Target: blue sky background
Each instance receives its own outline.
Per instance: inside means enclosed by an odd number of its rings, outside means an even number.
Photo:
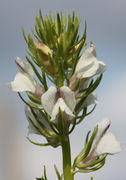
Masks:
[[[94,127],[95,123],[103,117],[109,117],[112,122],[110,129],[115,134],[122,144],[123,150],[120,154],[108,157],[105,166],[97,172],[89,174],[81,174],[76,176],[75,180],[81,180],[85,179],[89,180],[91,175],[94,176],[94,180],[119,180],[125,180],[126,178],[125,164],[126,160],[126,115],[125,111],[126,103],[126,19],[126,1],[122,0],[118,1],[114,0],[87,0],[89,1],[81,0],[63,0],[35,0],[21,0],[23,1],[15,0],[0,0],[0,93],[0,162],[0,180],[34,180],[36,176],[38,177],[42,175],[42,170],[44,163],[47,167],[47,170],[50,180],[56,179],[54,172],[53,165],[54,163],[58,164],[60,170],[61,168],[61,153],[60,148],[56,149],[50,148],[43,148],[34,146],[26,140],[27,132],[27,122],[24,113],[24,106],[15,93],[11,92],[7,85],[14,77],[17,71],[17,68],[14,62],[16,56],[24,58],[26,54],[26,46],[21,33],[21,28],[23,25],[28,33],[29,33],[34,24],[35,17],[38,13],[40,7],[45,15],[47,13],[51,10],[55,13],[61,10],[65,13],[70,13],[74,10],[80,17],[82,21],[86,19],[88,27],[87,32],[87,42],[93,40],[97,50],[97,55],[98,59],[103,61],[107,64],[108,68],[104,75],[104,77],[100,86],[97,90],[97,94],[100,102],[95,111],[87,120],[77,127],[71,138],[73,149],[72,147],[73,158],[80,150],[84,141],[84,136],[89,129]]]

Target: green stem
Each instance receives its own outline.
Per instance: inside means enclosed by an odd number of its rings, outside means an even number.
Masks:
[[[73,177],[71,170],[71,156],[70,143],[69,138],[67,135],[64,139],[63,137],[61,144],[62,148],[63,164],[63,168],[64,180],[74,180]]]
[[[56,82],[56,84],[58,88],[62,87],[64,83],[63,84],[63,80],[62,76],[58,76],[60,77],[57,77]]]

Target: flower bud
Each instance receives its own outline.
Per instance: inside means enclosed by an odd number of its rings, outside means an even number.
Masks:
[[[46,45],[40,42],[34,42],[37,52],[38,56],[38,62],[40,66],[43,66],[47,73],[51,75],[54,75],[55,71],[54,72],[54,67],[52,67],[53,65],[50,58],[52,56],[52,52],[50,48]]]
[[[51,49],[47,46],[44,44],[40,42],[34,42],[34,43],[36,47],[36,49],[40,50],[43,54],[44,55],[48,56],[50,54],[51,56],[52,52]]]

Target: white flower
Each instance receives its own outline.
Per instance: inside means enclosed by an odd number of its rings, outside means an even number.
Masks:
[[[110,125],[110,120],[106,118],[105,118],[100,122],[98,122],[96,127],[93,133],[93,134],[89,140],[87,140],[86,145],[77,157],[76,162],[78,168],[81,169],[87,170],[88,173],[88,170],[94,170],[94,166],[96,169],[96,170],[102,167],[104,164],[103,160],[105,160],[107,154],[112,155],[120,152],[121,150],[121,146],[119,142],[111,132],[108,132],[108,129]],[[93,140],[93,143],[92,145],[90,144],[92,141]],[[87,153],[85,158],[85,155],[86,151],[88,154]],[[92,138],[94,138],[94,141],[93,139]],[[97,133],[96,131],[97,129]],[[96,132],[96,136],[95,134]]]
[[[14,79],[15,80],[10,83],[11,87],[12,90],[18,92],[28,91],[34,93],[35,93],[37,85],[36,80],[35,82],[33,75],[34,77],[34,72],[32,66],[29,64],[25,62],[21,59],[18,56],[16,59],[16,63],[20,70],[21,71],[17,73]]]
[[[107,154],[105,153],[109,154],[113,154],[118,153],[121,151],[121,146],[119,142],[120,141],[117,141],[116,137],[110,132],[107,131],[110,125],[110,120],[109,120],[106,118],[105,117],[102,121],[97,124],[98,126],[98,132],[96,136],[96,138],[94,146],[96,146],[95,149],[95,153],[98,155]]]
[[[90,159],[91,159],[96,156],[99,156],[105,154],[112,154],[119,153],[121,150],[121,146],[119,142],[116,138],[112,133],[107,131],[110,125],[110,120],[106,118],[105,117],[102,121],[97,123],[98,127],[98,131],[94,141],[93,145],[89,154]]]
[[[59,108],[63,113],[64,111],[67,116],[68,114],[69,120],[74,117],[74,116],[73,112],[76,104],[76,101],[75,96],[73,91],[71,91],[71,89],[66,86],[62,86],[62,87],[58,89],[55,87],[52,86],[42,95],[41,100],[43,107],[47,113],[51,116],[51,121],[55,121],[57,116],[59,112]]]
[[[80,58],[78,62],[75,70],[75,74],[77,78],[89,78],[97,74],[101,74],[102,73],[106,70],[106,66],[102,61],[98,61],[96,57],[96,55],[95,46],[91,45],[91,47],[87,48],[83,54]]]

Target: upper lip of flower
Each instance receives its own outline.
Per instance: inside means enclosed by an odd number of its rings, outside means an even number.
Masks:
[[[75,71],[76,76],[79,78],[89,78],[97,74],[103,73],[106,69],[106,65],[101,61],[99,61],[96,59],[96,55],[95,46],[90,46],[92,47],[87,48],[83,54],[80,58],[77,64]]]
[[[28,91],[34,93],[35,93],[37,84],[33,76],[34,76],[34,72],[33,69],[30,64],[29,64],[25,62],[21,59],[18,56],[16,59],[16,63],[20,71],[20,72],[17,73],[14,79],[15,80],[10,83],[11,87],[11,88],[13,91],[17,91],[21,92],[24,91]]]
[[[18,56],[15,61],[21,73],[22,72],[23,72],[28,74],[32,76],[34,75],[34,71],[30,64],[27,63],[20,58]]]
[[[110,126],[111,123],[109,119],[107,118],[103,118],[102,121],[101,121],[97,123],[98,129],[98,131],[95,139],[95,143],[98,143],[101,139],[103,136],[103,134],[104,136],[106,132]]]

